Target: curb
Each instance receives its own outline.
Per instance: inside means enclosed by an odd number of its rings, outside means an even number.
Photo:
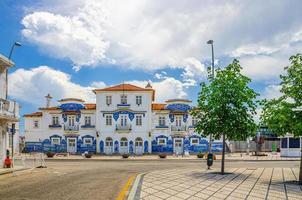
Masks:
[[[185,161],[192,162],[206,162],[206,160],[205,159],[201,160],[197,159],[47,159],[46,157],[45,161],[51,161],[49,162],[60,161],[73,162],[82,161],[93,162],[102,161],[106,162],[107,160],[108,162],[112,161],[117,162],[115,161],[130,162],[140,162],[145,161],[149,162],[151,161],[170,162],[181,162]],[[287,162],[296,161],[300,161],[300,159],[284,160],[251,160],[233,159],[227,159],[224,161],[229,162],[282,162],[283,161]],[[217,159],[216,161],[221,161],[221,159]]]
[[[146,173],[140,173],[142,174],[138,174],[132,187],[128,196],[127,200],[135,200],[139,199],[139,193],[141,189],[140,186],[141,188],[143,177]]]
[[[22,168],[20,169],[14,169],[8,170],[4,172],[0,172],[0,176],[3,175],[10,174],[15,172],[28,170],[31,168]]]

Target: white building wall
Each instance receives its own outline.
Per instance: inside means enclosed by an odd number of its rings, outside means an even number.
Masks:
[[[0,67],[0,98],[5,99],[6,97],[6,76],[5,69],[4,67]]]

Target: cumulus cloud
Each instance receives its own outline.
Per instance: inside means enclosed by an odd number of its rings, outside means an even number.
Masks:
[[[82,86],[73,82],[70,75],[60,71],[51,68],[47,66],[40,66],[38,67],[27,70],[23,69],[19,69],[9,75],[9,94],[14,98],[23,100],[36,106],[44,106],[45,104],[44,96],[49,93],[54,97],[54,100],[71,97],[80,98],[88,102],[95,102],[95,94],[91,91],[97,87],[105,87],[105,83],[101,82],[95,82],[90,86]]]
[[[169,99],[181,98],[185,98],[187,97],[187,93],[185,92],[185,88],[184,84],[180,81],[172,77],[166,77],[159,81],[150,82],[154,90],[155,88],[155,101],[158,102],[164,102]],[[134,80],[132,81],[128,81],[127,83],[133,84],[141,87],[145,87],[147,85],[148,81],[144,81]]]
[[[282,95],[281,91],[280,93],[281,87],[280,85],[276,85],[272,84],[267,86],[266,86],[261,96],[261,98],[266,99],[276,99],[282,96]]]

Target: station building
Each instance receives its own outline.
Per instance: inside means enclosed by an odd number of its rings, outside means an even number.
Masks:
[[[172,99],[162,103],[154,103],[155,91],[149,83],[144,88],[129,84],[122,84],[101,89],[95,89],[96,103],[85,103],[82,99],[70,98],[62,99],[58,101],[58,105],[54,107],[49,107],[50,96],[45,96],[48,100],[47,106],[34,113],[24,115],[25,121],[25,151],[29,152],[36,151],[44,151],[78,153],[89,152],[109,155],[114,154],[122,154],[126,153],[139,155],[163,152],[176,154],[204,152],[208,151],[208,140],[202,137],[194,131],[196,120],[189,114],[192,107],[190,100],[180,99]],[[219,141],[214,141],[211,149],[215,152],[220,152],[223,144]]]

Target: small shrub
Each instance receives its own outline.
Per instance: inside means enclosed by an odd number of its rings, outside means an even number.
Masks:
[[[160,153],[159,156],[159,158],[166,158],[167,156],[168,155],[164,153]]]
[[[86,154],[85,153],[85,158],[91,158],[92,156],[92,154],[90,153]]]
[[[199,158],[203,158],[204,156],[204,154],[200,152],[197,154],[198,159]]]
[[[129,157],[129,154],[124,154],[121,156],[125,159]]]
[[[47,152],[46,154],[48,158],[53,158],[55,154],[56,153],[51,152]]]

